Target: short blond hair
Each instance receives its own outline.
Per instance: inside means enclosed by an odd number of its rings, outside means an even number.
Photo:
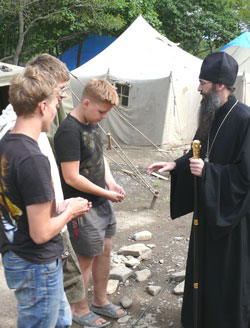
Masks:
[[[45,71],[52,75],[57,81],[58,82],[65,82],[69,80],[70,78],[70,74],[68,69],[64,63],[55,57],[52,56],[46,53],[42,54],[40,54],[30,60],[26,65],[26,67],[32,66],[37,68],[42,71]]]
[[[46,100],[50,101],[52,97],[59,93],[57,86],[57,81],[49,73],[40,71],[35,67],[26,67],[25,71],[15,76],[12,81],[9,90],[9,99],[18,117],[19,116],[28,116],[32,115],[37,107],[39,102]]]
[[[81,100],[88,99],[95,102],[108,102],[110,105],[115,106],[119,106],[119,97],[117,93],[116,88],[106,80],[104,79],[91,79],[86,85],[83,91]]]

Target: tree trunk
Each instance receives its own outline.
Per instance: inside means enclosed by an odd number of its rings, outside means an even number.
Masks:
[[[15,51],[14,60],[14,64],[17,65],[18,65],[20,54],[21,54],[24,41],[24,17],[23,13],[24,9],[24,4],[25,0],[18,0],[20,8],[19,11],[19,36],[17,46]]]
[[[9,25],[7,25],[6,34],[5,32],[4,40],[4,44],[3,57],[6,57],[7,53],[8,40],[9,30]]]

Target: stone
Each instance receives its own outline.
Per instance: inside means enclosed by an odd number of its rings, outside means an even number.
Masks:
[[[127,315],[123,317],[118,319],[117,322],[120,324],[124,324],[128,322],[130,320],[131,316]]]
[[[135,241],[139,241],[150,240],[152,237],[152,233],[148,231],[140,231],[142,232],[138,232],[134,234],[133,238]]]
[[[137,258],[140,260],[147,260],[151,259],[152,255],[152,250],[148,248],[149,249],[145,251],[142,255]]]
[[[118,255],[114,252],[111,252],[111,267],[121,266],[125,266],[126,257],[122,255]]]
[[[126,280],[124,284],[125,287],[128,287],[130,283],[129,280]]]
[[[113,262],[112,264],[111,262],[111,266],[112,268],[117,267],[125,267],[126,266],[125,263],[117,263]]]
[[[114,279],[114,280],[118,279],[120,281],[125,282],[128,278],[129,277],[133,274],[133,270],[130,269],[126,267],[114,267],[116,268],[112,268],[110,272],[110,279]]]
[[[173,237],[173,240],[177,241],[181,241],[185,238],[181,237]]]
[[[123,296],[121,300],[120,301],[120,302],[123,307],[124,308],[128,308],[132,305],[133,301],[132,299],[126,296]]]
[[[115,293],[117,289],[119,282],[119,280],[115,280],[112,279],[108,280],[107,290],[107,294],[109,295]]]
[[[125,265],[129,267],[135,267],[139,265],[140,264],[140,260],[139,260],[136,258],[132,256],[129,256],[125,262]]]
[[[152,250],[144,245],[144,244],[139,243],[137,244],[127,246],[123,246],[118,252],[118,254],[125,255],[125,256],[130,255],[135,257],[139,257],[142,259],[149,259],[151,258]]]
[[[177,285],[174,289],[174,293],[178,295],[182,295],[184,292],[185,281],[182,281],[181,283]]]
[[[186,271],[185,270],[181,270],[183,271],[173,272],[171,274],[171,278],[177,282],[183,281],[185,278]]]
[[[144,319],[148,324],[153,324],[158,322],[156,321],[153,314],[149,313],[147,314],[146,315]]]
[[[146,280],[150,277],[151,277],[151,271],[148,269],[142,269],[144,270],[136,271],[135,273],[136,279],[138,282],[142,282]]]
[[[159,286],[151,286],[153,285],[147,287],[147,289],[148,293],[153,296],[155,296],[159,294],[161,290],[161,287]]]
[[[152,249],[153,248],[157,247],[156,246],[155,244],[147,244],[146,246]]]

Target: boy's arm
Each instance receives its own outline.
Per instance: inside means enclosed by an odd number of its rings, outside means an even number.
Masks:
[[[118,202],[122,200],[123,200],[124,197],[119,193],[114,190],[107,190],[98,186],[83,176],[79,174],[79,168],[80,162],[78,161],[73,161],[69,162],[63,162],[60,164],[61,166],[63,176],[66,183],[72,187],[83,192],[87,193],[106,198],[114,202]]]
[[[49,201],[26,206],[27,215],[29,224],[29,233],[33,241],[37,244],[42,244],[48,241],[58,234],[62,230],[63,226],[73,219],[77,217],[85,215],[89,209],[89,204],[87,200],[80,197],[75,198],[71,198],[67,203],[68,203],[64,211],[59,215],[55,217],[51,217],[51,209],[53,201]]]
[[[125,192],[123,188],[119,185],[116,182],[112,174],[108,163],[105,157],[104,156],[105,172],[105,181],[107,186],[109,190],[112,190],[117,192],[123,196],[123,199],[125,196]]]

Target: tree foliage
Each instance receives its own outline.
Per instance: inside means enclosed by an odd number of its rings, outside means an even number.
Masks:
[[[162,22],[165,33],[172,41],[180,43],[181,47],[195,55],[202,56],[217,50],[235,37],[240,34],[240,17],[239,15],[227,0],[184,0],[180,1],[170,0],[157,0],[156,5],[156,10],[159,14],[159,18]]]
[[[217,50],[245,30],[250,28],[250,0],[184,0],[180,1],[172,0],[49,0],[0,0],[0,30],[1,34],[0,43],[0,61],[10,60],[16,63],[24,63],[37,53],[48,52],[54,55],[59,55],[78,42],[82,42],[90,33],[94,33],[113,36],[118,36],[141,14],[153,27],[173,41],[179,43],[182,48],[198,56],[203,57],[208,53]]]
[[[6,57],[2,59],[14,58],[14,63],[18,63],[22,52],[22,61],[36,53],[46,51],[55,54],[66,48],[72,39],[75,43],[81,38],[85,37],[90,33],[100,33],[113,32],[120,29],[124,25],[124,21],[118,16],[110,15],[110,8],[115,7],[118,0],[49,0],[44,0],[0,0],[0,17],[2,24],[1,29],[2,35],[5,35],[5,40],[1,38],[1,52],[0,57]]]

